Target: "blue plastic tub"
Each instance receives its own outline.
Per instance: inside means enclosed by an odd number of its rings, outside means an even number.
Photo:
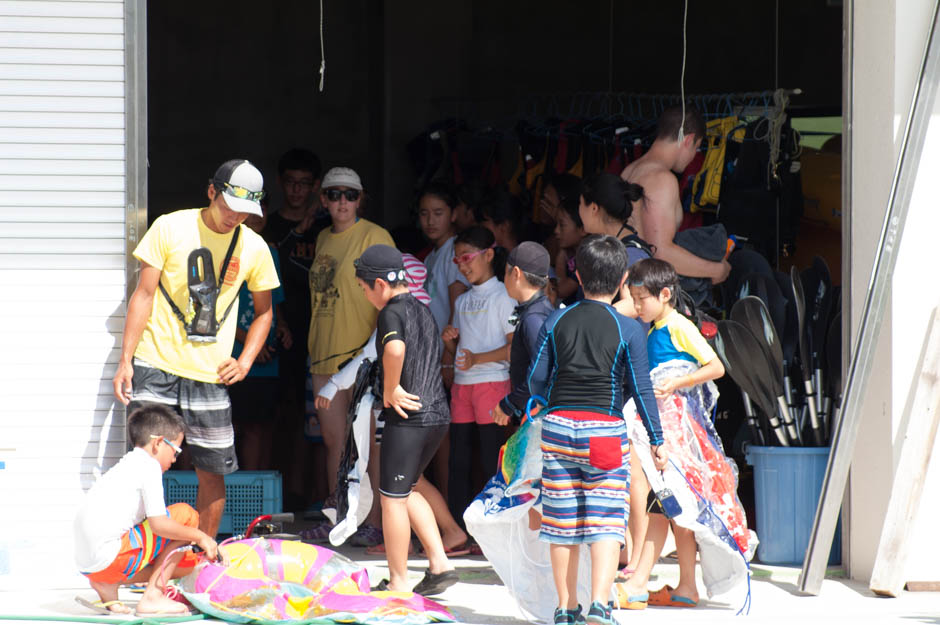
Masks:
[[[238,471],[225,476],[226,503],[224,513],[218,530],[219,534],[231,534],[242,533],[250,522],[257,516],[282,512],[282,484],[280,472],[274,471]],[[195,507],[198,483],[195,471],[166,471],[163,476],[165,500],[167,504],[179,502],[187,503]]]
[[[830,447],[771,447],[749,446],[746,451],[746,462],[754,468],[756,524],[759,541],[757,556],[761,562],[769,564],[799,564],[803,561],[810,536],[827,464]],[[841,523],[837,526],[829,559],[829,565],[841,563]]]

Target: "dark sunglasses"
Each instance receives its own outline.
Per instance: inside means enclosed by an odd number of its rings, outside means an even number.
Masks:
[[[332,188],[325,190],[324,193],[329,201],[339,201],[344,195],[348,202],[353,202],[359,199],[361,192],[355,189],[348,189],[344,190]]]

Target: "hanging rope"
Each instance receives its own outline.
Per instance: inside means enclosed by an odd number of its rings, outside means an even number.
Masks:
[[[681,143],[684,137],[685,110],[684,77],[687,57],[686,53],[687,43],[687,22],[688,0],[685,0],[684,5],[682,32],[682,60],[680,80],[681,116],[680,125],[676,142]]]
[[[319,74],[320,78],[319,83],[319,91],[323,93],[325,82],[325,74],[326,68],[323,29],[324,22],[323,5],[323,0],[319,1],[320,8],[319,33],[320,37],[321,62],[319,70]]]

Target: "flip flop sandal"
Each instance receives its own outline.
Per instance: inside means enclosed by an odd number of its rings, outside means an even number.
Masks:
[[[469,541],[465,541],[465,542],[445,550],[445,555],[448,557],[458,557],[468,555],[472,553],[472,546]],[[418,556],[426,558],[427,555],[423,547],[418,552]]]
[[[625,566],[619,570],[616,577],[614,581],[617,583],[623,583],[629,580],[629,579],[635,571],[634,569],[631,569]]]
[[[124,586],[131,592],[136,593],[142,593],[145,591],[147,584],[142,582],[137,583],[132,583]]]
[[[384,543],[380,543],[366,548],[364,553],[367,555],[386,555],[386,551]]]
[[[676,589],[667,585],[660,589],[649,594],[649,605],[661,607],[679,607],[692,608],[696,607],[698,602],[683,596],[672,593]]]
[[[459,545],[452,547],[449,549],[445,549],[445,554],[449,557],[458,557],[472,554],[472,549],[466,542]]]
[[[367,555],[377,555],[386,556],[386,550],[384,542],[381,542],[366,548],[364,552]],[[413,556],[415,552],[413,543],[409,543],[408,556]],[[422,549],[421,555],[424,556]]]
[[[100,601],[90,601],[80,596],[76,596],[75,601],[81,605],[99,614],[105,615],[122,616],[130,616],[133,612],[123,613],[114,611],[109,609],[113,605],[126,606],[123,601],[117,600],[104,602]]]
[[[615,584],[614,605],[615,609],[640,610],[646,609],[650,598],[650,593],[647,592],[633,595],[628,595],[619,585]]]
[[[414,587],[413,592],[427,597],[439,595],[442,592],[459,581],[459,576],[455,570],[446,571],[436,574],[434,574],[427,568],[424,578]]]
[[[389,579],[382,579],[376,586],[371,588],[372,591],[388,591],[388,587]]]

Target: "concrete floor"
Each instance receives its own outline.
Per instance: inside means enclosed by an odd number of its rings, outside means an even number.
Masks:
[[[798,568],[753,565],[752,606],[748,622],[757,623],[867,623],[913,625],[919,623],[940,625],[940,593],[905,593],[898,599],[877,598],[867,590],[867,584],[836,578],[827,578],[818,597],[802,597],[797,592]],[[462,580],[438,598],[464,622],[485,625],[526,623],[506,589],[482,557],[454,559]],[[11,615],[27,616],[32,623],[39,617],[47,617],[50,623],[57,617],[96,617],[73,600],[76,594],[93,599],[94,593],[86,586],[70,589],[47,590],[39,589],[0,593],[0,619],[21,622],[26,620],[9,619]],[[644,611],[621,611],[614,614],[622,624],[658,621],[708,623],[732,618],[743,603],[743,591],[735,595],[702,601],[696,609],[650,608]],[[342,552],[367,567],[372,581],[387,576],[384,559],[365,555],[362,548],[342,548]],[[663,560],[655,570],[656,579],[650,584],[652,588],[677,581],[678,569],[674,562]],[[408,562],[415,584],[427,566],[427,560],[415,558]],[[134,602],[138,596],[122,589],[122,599]],[[121,622],[103,617],[104,621]]]

